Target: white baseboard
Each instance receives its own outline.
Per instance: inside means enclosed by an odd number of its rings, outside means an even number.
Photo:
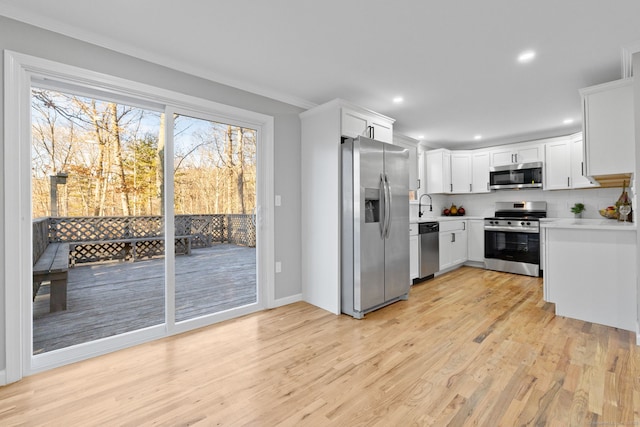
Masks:
[[[4,369],[2,370],[0,370],[0,386],[2,386],[7,385],[6,370]]]
[[[273,307],[270,308],[274,308],[290,304],[297,302],[302,301],[302,294],[297,294],[295,295],[289,296],[284,298],[276,299],[273,302]]]

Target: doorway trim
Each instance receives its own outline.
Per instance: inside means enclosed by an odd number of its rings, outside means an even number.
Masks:
[[[4,350],[5,366],[4,379],[0,374],[0,384],[15,382],[24,376],[152,340],[197,328],[250,312],[274,306],[275,297],[274,246],[274,118],[270,116],[226,105],[161,88],[11,51],[5,50],[4,59],[4,184],[4,281],[5,285],[4,304]],[[260,137],[257,158],[257,224],[258,228],[257,255],[257,278],[261,292],[258,296],[258,303],[254,308],[232,314],[224,313],[168,328],[164,325],[127,333],[121,336],[78,345],[78,352],[53,352],[52,357],[42,364],[35,363],[31,351],[31,330],[25,331],[31,325],[26,316],[31,314],[31,286],[25,286],[31,282],[31,241],[20,236],[31,236],[30,136],[30,94],[31,82],[34,77],[79,85],[105,93],[112,93],[161,105],[168,110],[188,110],[249,123],[258,130]]]

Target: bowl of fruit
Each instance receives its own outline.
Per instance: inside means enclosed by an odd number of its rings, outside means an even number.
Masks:
[[[465,210],[462,206],[458,207],[454,204],[452,204],[450,208],[445,208],[443,211],[443,215],[446,216],[464,216],[465,214]]]
[[[607,207],[599,210],[600,215],[606,218],[611,219],[618,219],[619,215],[619,214],[615,206],[609,206]]]

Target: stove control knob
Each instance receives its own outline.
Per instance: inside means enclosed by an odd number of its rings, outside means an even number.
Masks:
[[[510,225],[511,225],[511,221],[508,221],[507,224]]]
[[[523,222],[519,223],[523,226],[525,225],[525,222]]]
[[[528,225],[528,226],[532,224],[529,222],[527,222],[526,225]]]

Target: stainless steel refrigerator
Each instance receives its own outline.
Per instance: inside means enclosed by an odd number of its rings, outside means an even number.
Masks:
[[[409,154],[407,149],[367,138],[359,137],[354,139],[342,138],[342,227],[341,300],[342,312],[359,319],[369,312],[402,299],[407,299],[410,285],[409,272]]]

